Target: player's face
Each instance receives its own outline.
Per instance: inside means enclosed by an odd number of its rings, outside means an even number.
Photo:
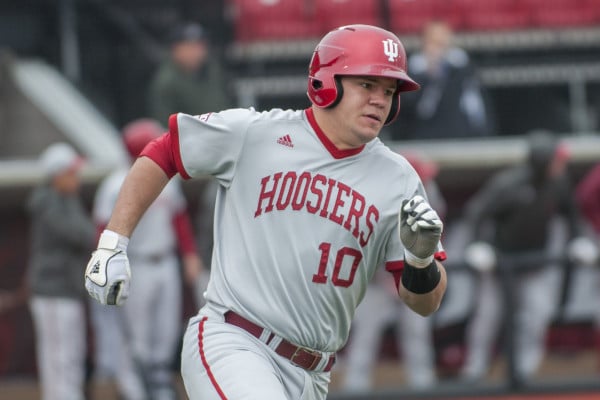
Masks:
[[[340,103],[331,109],[330,115],[336,128],[329,132],[335,138],[330,138],[340,149],[357,147],[367,143],[377,137],[385,122],[390,110],[397,84],[396,80],[391,78],[360,76],[348,76],[342,78],[343,94]]]

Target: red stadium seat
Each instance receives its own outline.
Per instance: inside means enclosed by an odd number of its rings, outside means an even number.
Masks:
[[[446,0],[454,7],[481,10],[498,10],[509,9],[519,4],[519,0],[483,0],[485,1],[477,0]]]
[[[481,31],[498,30],[521,29],[529,28],[531,24],[531,20],[529,10],[524,7],[516,7],[512,9],[500,10],[496,10],[492,12],[473,12],[465,13],[464,19],[465,23],[465,30],[471,30]]]
[[[582,5],[589,13],[594,15],[595,19],[596,22],[600,22],[600,0],[580,0],[580,1]]]
[[[568,27],[592,25],[599,21],[600,13],[600,1],[595,0],[523,0],[523,3],[529,5],[533,25],[537,27],[544,27],[553,28]]]
[[[315,21],[314,14],[309,1],[299,0],[232,0],[232,11],[235,28],[235,36],[238,41],[274,40],[308,38],[319,36],[318,25]]]
[[[539,27],[557,28],[564,27],[589,26],[598,22],[598,10],[594,8],[590,9],[585,8],[565,9],[553,9],[539,9],[532,13],[532,20],[535,25]]]
[[[549,8],[553,8],[554,9],[558,8],[563,9],[567,7],[578,8],[580,4],[580,0],[520,0],[521,4],[528,7],[533,10]]]
[[[520,1],[516,0],[487,0],[483,1],[477,0],[451,0],[453,7],[461,10],[464,17],[464,26],[465,30],[500,30],[522,28],[528,27],[530,23],[530,17],[528,8],[521,5]]]
[[[388,0],[390,24],[390,29],[395,32],[400,33],[415,33],[421,31],[426,24],[433,20],[442,20],[448,23],[453,29],[458,30],[462,28],[463,18],[459,10],[452,7],[449,1],[431,0]]]
[[[380,5],[380,0],[313,0],[315,5],[315,14],[320,27],[323,33],[340,26],[359,23],[381,26],[382,25]]]

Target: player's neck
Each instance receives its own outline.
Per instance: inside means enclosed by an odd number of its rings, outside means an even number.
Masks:
[[[358,148],[363,146],[362,143],[355,145],[347,142],[343,139],[347,136],[342,131],[341,124],[337,123],[334,118],[332,118],[326,114],[330,111],[313,106],[312,109],[315,120],[321,132],[331,143],[338,150],[349,150]]]

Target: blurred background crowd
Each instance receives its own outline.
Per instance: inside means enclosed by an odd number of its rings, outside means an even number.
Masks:
[[[164,265],[167,252],[169,273],[155,278],[177,284],[159,289],[123,315],[102,317],[83,294],[83,267],[110,212],[109,178],[120,175],[140,150],[132,150],[166,129],[171,112],[198,114],[234,107],[306,109],[307,66],[313,49],[322,34],[343,24],[364,23],[381,26],[399,35],[407,50],[409,75],[422,85],[420,91],[402,95],[399,119],[382,131],[381,140],[408,158],[425,183],[429,199],[445,222],[444,244],[448,255],[448,291],[439,313],[422,319],[401,305],[386,274],[377,275],[357,315],[350,339],[333,371],[332,398],[386,389],[396,398],[406,392],[431,398],[455,386],[467,391],[509,392],[561,387],[600,392],[600,272],[598,258],[600,227],[600,110],[600,0],[25,0],[0,2],[0,387],[14,387],[15,392],[0,391],[0,399],[29,399],[45,389],[43,371],[50,358],[65,354],[59,343],[73,351],[68,363],[78,367],[65,381],[86,382],[80,398],[173,399],[178,391],[177,331],[158,338],[136,338],[134,326],[116,338],[98,337],[99,327],[139,318],[149,332],[166,325],[155,304],[168,305],[161,313],[183,325],[202,303],[201,293],[210,267],[214,181],[178,182],[170,197],[171,207],[159,217],[172,223],[172,232],[165,229],[164,254],[153,254],[156,244],[140,245],[140,263]],[[51,278],[68,264],[81,265],[79,286]],[[129,369],[105,355],[117,348],[132,352]],[[157,349],[162,358],[154,360],[143,347]],[[58,320],[66,321],[72,329],[56,330]],[[58,256],[47,249],[60,247]]]

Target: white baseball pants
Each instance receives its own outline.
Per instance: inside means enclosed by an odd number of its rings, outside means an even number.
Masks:
[[[278,399],[285,400],[325,400],[330,380],[330,372],[309,372],[295,365],[287,359],[276,354],[272,349],[244,330],[236,326],[226,323],[222,314],[212,309],[207,305],[201,309],[198,315],[190,319],[184,338],[181,360],[182,374],[186,390],[190,400]]]
[[[86,329],[85,310],[83,302],[73,299],[38,296],[34,296],[29,303],[36,335],[37,356],[38,370],[42,400],[84,400],[84,388],[86,345]]]

